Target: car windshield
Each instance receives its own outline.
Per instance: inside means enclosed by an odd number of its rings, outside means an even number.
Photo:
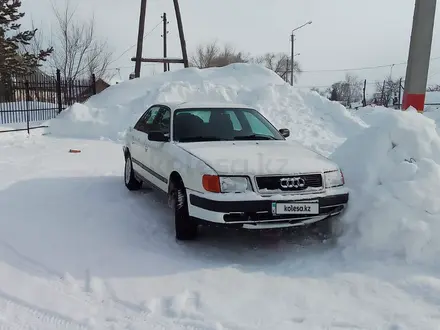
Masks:
[[[284,140],[284,138],[272,124],[255,109],[241,108],[197,108],[195,109],[179,109],[174,112],[173,129],[173,140],[180,142],[219,141],[248,140]]]

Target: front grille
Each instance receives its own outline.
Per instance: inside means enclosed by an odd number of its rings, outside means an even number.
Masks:
[[[321,188],[323,185],[322,174],[304,174],[306,175],[284,176],[256,177],[256,182],[259,190],[282,191],[300,191],[305,190],[308,188]],[[285,188],[281,187],[280,182],[281,178],[288,178],[290,177],[302,177],[305,181],[305,186],[300,188]]]

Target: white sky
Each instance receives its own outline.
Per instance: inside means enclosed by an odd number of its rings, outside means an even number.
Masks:
[[[346,72],[326,72],[321,70],[334,70],[397,64],[393,67],[393,77],[404,76],[406,65],[397,65],[399,63],[406,62],[415,0],[211,0],[180,0],[180,4],[189,55],[198,44],[216,39],[221,43],[231,43],[236,49],[256,55],[268,52],[290,52],[290,31],[312,19],[313,23],[296,32],[295,48],[301,55],[297,57],[304,71],[299,80],[298,85],[323,87],[343,78]],[[78,3],[78,19],[88,19],[94,12],[99,35],[107,39],[113,49],[115,59],[136,42],[138,24],[140,0],[69,0],[73,3]],[[147,10],[146,33],[161,21],[161,14],[166,11],[169,21],[169,57],[181,57],[178,35],[172,0],[148,0]],[[48,31],[53,18],[49,0],[23,0],[23,9],[26,13],[23,25],[32,17],[37,24]],[[160,25],[144,40],[144,56],[153,57],[162,57],[162,26]],[[133,69],[135,64],[129,60],[136,53],[134,48],[110,66],[114,70],[119,67],[121,76],[125,80]],[[356,70],[350,71],[372,84],[376,79],[382,79],[392,70],[390,66],[371,70]],[[440,83],[440,58],[431,62],[429,83]],[[436,23],[431,58],[440,57],[440,25]],[[143,64],[142,76],[163,71],[163,65]],[[182,68],[181,64],[173,64],[172,68]],[[65,0],[54,0],[62,5]]]

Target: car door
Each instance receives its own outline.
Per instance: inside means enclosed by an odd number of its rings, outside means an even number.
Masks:
[[[169,151],[170,141],[166,142],[148,141],[148,165],[152,172],[153,177],[151,178],[153,183],[160,188],[166,191],[168,188],[168,178],[170,171],[169,169],[171,165],[170,155]],[[165,136],[170,137],[171,109],[165,106],[162,106],[155,122],[155,130],[163,132]]]
[[[160,105],[154,105],[149,108],[139,120],[136,124],[133,129],[133,137],[132,144],[130,150],[132,158],[133,165],[133,169],[149,181],[151,176],[148,166],[148,133],[151,129],[151,127],[156,119],[159,113],[160,109]]]

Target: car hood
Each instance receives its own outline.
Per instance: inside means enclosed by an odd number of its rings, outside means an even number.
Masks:
[[[338,169],[337,165],[323,156],[308,149],[296,142],[281,140],[274,141],[225,141],[182,143],[178,143],[177,145],[204,162],[212,168],[219,174],[228,174],[239,175],[243,174],[252,175],[258,175],[293,174],[329,171]]]

